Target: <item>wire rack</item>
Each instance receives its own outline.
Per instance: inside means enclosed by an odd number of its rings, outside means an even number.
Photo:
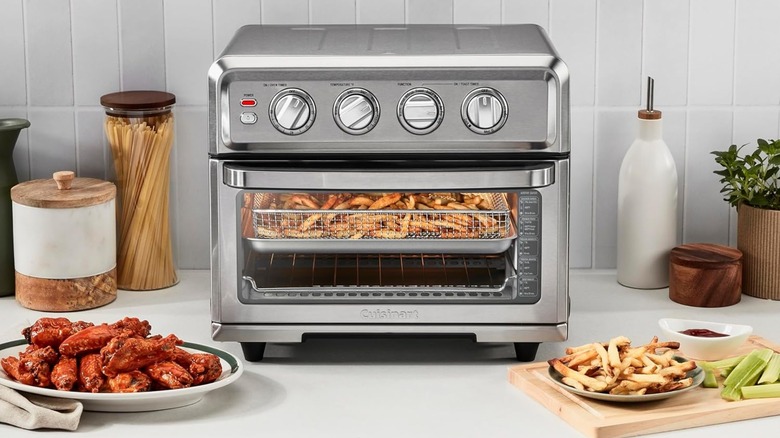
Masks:
[[[501,239],[507,237],[510,232],[509,209],[503,195],[496,193],[478,195],[488,200],[491,210],[465,210],[451,209],[417,210],[400,209],[394,210],[323,210],[309,209],[305,210],[285,209],[276,210],[259,208],[253,210],[253,225],[257,238],[284,239],[340,239],[344,240],[369,239],[387,240],[446,239]],[[263,196],[255,197],[255,205],[271,205],[275,202],[266,198],[274,194],[258,194]]]
[[[246,195],[255,197],[246,204],[252,205],[252,223],[255,237],[249,240],[255,250],[260,251],[292,250],[302,252],[421,252],[434,251],[470,253],[498,253],[507,250],[514,236],[508,205],[504,195],[499,193],[465,194],[472,199],[477,196],[484,201],[479,209],[403,209],[395,205],[390,209],[362,210],[303,209],[278,208],[286,203],[282,201],[296,194],[255,193]],[[463,199],[463,193],[443,194],[422,194],[437,199],[444,205],[455,199]],[[325,204],[328,194],[310,196],[314,205]],[[388,194],[349,194],[353,198],[363,196],[377,199]]]

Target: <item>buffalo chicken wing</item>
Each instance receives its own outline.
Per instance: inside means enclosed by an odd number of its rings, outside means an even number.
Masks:
[[[168,360],[172,357],[175,346],[184,343],[173,335],[160,339],[148,339],[132,337],[125,335],[121,335],[112,339],[106,346],[101,349],[101,353],[103,360],[103,373],[107,376],[112,377],[120,373],[142,368],[155,363]]]
[[[222,373],[222,368],[220,360],[216,355],[208,353],[200,353],[192,354],[182,349],[177,347],[173,356],[173,360],[180,365],[188,370],[194,379],[193,386],[212,382],[218,379]]]
[[[105,377],[102,372],[102,359],[100,353],[88,353],[81,357],[79,365],[79,383],[84,391],[96,393],[100,391],[105,381]]]
[[[16,380],[27,385],[42,387],[46,387],[50,386],[51,380],[51,368],[58,358],[58,354],[49,346],[41,348],[33,345],[29,345],[26,350],[20,353],[18,358],[12,356],[0,360],[0,365],[7,374]]]
[[[51,374],[51,381],[56,389],[64,391],[70,391],[78,381],[78,372],[77,359],[74,357],[62,356],[53,367]]]
[[[183,367],[175,362],[171,361],[165,361],[152,364],[146,367],[147,374],[151,377],[155,384],[161,387],[171,389],[183,388],[191,386],[194,380],[192,375]]]
[[[65,339],[78,332],[86,328],[95,325],[91,323],[82,321],[72,322],[65,317],[53,318],[44,317],[39,319],[32,325],[22,330],[22,334],[29,344],[35,345],[41,347],[50,346],[56,349]]]
[[[124,393],[143,392],[148,391],[151,387],[152,382],[149,376],[142,372],[134,369],[133,371],[120,373],[108,379],[108,385],[110,392],[119,393]]]
[[[60,345],[59,350],[61,354],[69,356],[75,356],[82,353],[99,350],[107,344],[111,339],[124,334],[145,338],[150,334],[151,327],[147,321],[141,321],[137,318],[125,318],[112,324],[103,324],[86,328],[65,339]]]

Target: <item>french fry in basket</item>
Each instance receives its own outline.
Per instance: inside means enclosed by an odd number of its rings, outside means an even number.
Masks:
[[[673,349],[679,348],[679,342],[661,342],[655,337],[647,344],[637,347],[631,347],[630,340],[622,335],[603,343],[596,342],[566,349],[566,356],[548,361],[549,365],[563,376],[562,383],[581,390],[619,395],[639,395],[673,391],[688,387],[692,384],[693,378],[686,377],[688,372],[696,368],[696,363],[692,361],[679,362],[675,359]]]

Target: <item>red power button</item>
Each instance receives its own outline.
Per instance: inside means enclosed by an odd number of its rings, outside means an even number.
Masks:
[[[257,100],[255,99],[249,98],[245,98],[241,100],[240,105],[243,107],[253,107],[257,105]]]

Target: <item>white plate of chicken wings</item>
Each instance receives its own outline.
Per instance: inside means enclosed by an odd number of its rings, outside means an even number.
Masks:
[[[116,389],[133,390],[135,385],[147,385],[138,392],[107,392],[109,382],[104,382],[96,392],[89,392],[85,387],[80,373],[76,384],[69,390],[55,389],[53,382],[58,376],[57,372],[50,372],[51,383],[47,387],[35,386],[40,382],[22,382],[24,376],[11,377],[6,371],[9,359],[23,357],[30,347],[30,339],[20,339],[0,344],[0,356],[6,363],[0,369],[0,384],[18,391],[46,396],[79,400],[86,410],[108,412],[131,412],[152,411],[182,407],[198,402],[207,393],[230,384],[240,377],[243,371],[243,365],[237,357],[227,352],[208,346],[180,341],[174,335],[166,337],[154,336],[138,340],[120,339],[112,356],[113,362],[103,362],[102,367],[116,365],[117,371],[114,379],[104,376],[113,385],[118,385]],[[195,359],[210,359],[209,371],[200,376],[184,372],[177,376],[174,370],[162,367],[155,377],[153,367],[145,366],[143,376],[133,371],[122,371],[121,366],[133,367],[132,362],[144,354],[153,355],[156,348],[172,348],[172,339],[176,340],[175,348],[179,355],[179,362],[190,358],[196,366]],[[78,353],[79,374],[82,365],[86,365],[85,354]],[[162,379],[173,379],[168,387],[162,387],[158,381]],[[122,363],[124,352],[129,350],[133,355],[124,358],[130,360]],[[198,384],[197,379],[202,378],[208,373],[209,377]],[[152,382],[143,382],[151,377]],[[170,360],[163,364],[171,365]],[[219,365],[215,364],[218,357]]]

